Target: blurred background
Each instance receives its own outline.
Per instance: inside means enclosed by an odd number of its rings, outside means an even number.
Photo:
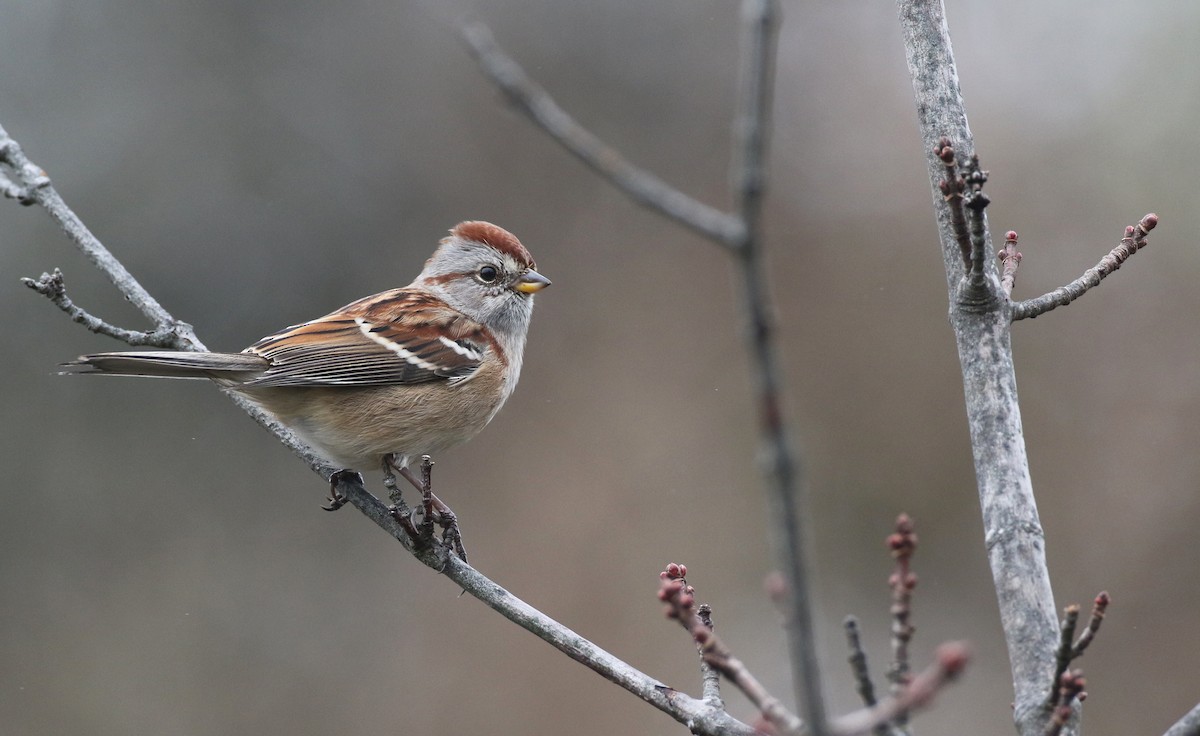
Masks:
[[[519,234],[555,286],[539,296],[520,388],[493,425],[472,443],[438,458],[435,484],[461,518],[474,565],[522,598],[667,684],[697,694],[696,657],[684,633],[662,617],[654,594],[663,564],[682,561],[726,640],[776,693],[791,695],[781,630],[761,583],[771,567],[748,381],[729,261],[713,246],[625,200],[512,110],[478,72],[457,34],[462,22],[478,19],[579,120],[641,164],[706,202],[725,208],[739,25],[735,1],[563,3],[545,0],[342,2],[0,0],[0,120],[86,222],[153,294],[215,349],[238,350],[262,335],[412,279],[444,231],[462,219],[490,219]],[[132,329],[145,325],[39,210],[0,205],[0,306],[8,316],[1,451],[8,481],[0,523],[0,721],[6,734],[683,733],[683,728],[519,630],[420,565],[355,511],[321,512],[326,485],[206,383],[57,377],[57,362],[122,345],[86,332],[17,281],[61,266],[72,298],[95,314]],[[1200,4],[1047,2],[949,2],[948,12],[971,124],[990,179],[992,228],[1019,230],[1024,256],[1015,296],[1033,297],[1080,275],[1149,210],[1163,216],[1147,250],[1074,306],[1016,326],[1014,342],[1028,447],[1059,607],[1109,589],[1115,601],[1098,641],[1087,653],[1087,724],[1098,733],[1159,733],[1198,701],[1200,347],[1196,191]],[[983,542],[940,252],[894,4],[784,2],[765,234],[792,420],[806,468],[824,686],[835,713],[857,707],[840,624],[847,612],[859,615],[879,682],[887,663],[888,554],[882,541],[901,510],[918,523],[915,666],[925,665],[940,640],[968,638],[976,651],[970,673],[917,722],[921,734],[1010,734],[1011,683]],[[750,707],[727,688],[732,712],[751,719]]]

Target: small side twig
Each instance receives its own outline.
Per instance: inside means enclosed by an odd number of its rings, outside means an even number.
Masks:
[[[897,518],[894,531],[887,539],[887,543],[895,560],[895,568],[888,581],[892,592],[892,601],[890,611],[892,620],[891,633],[892,662],[888,672],[891,695],[898,696],[910,683],[909,645],[915,630],[911,623],[911,610],[912,592],[917,583],[917,576],[910,569],[911,559],[916,549],[918,540],[911,517],[902,513]],[[902,727],[906,721],[902,716],[896,723]]]
[[[1076,702],[1085,700],[1087,695],[1085,691],[1086,681],[1079,670],[1064,672],[1059,679],[1059,685],[1056,703],[1045,731],[1045,736],[1059,736],[1066,725],[1073,718]]]
[[[75,322],[80,324],[92,332],[108,336],[132,346],[150,346],[164,348],[174,348],[181,338],[180,330],[191,330],[190,325],[178,322],[149,331],[133,331],[113,325],[77,306],[66,294],[64,277],[61,271],[55,267],[53,273],[44,273],[37,279],[25,277],[20,280],[28,287],[45,296]]]
[[[1102,623],[1111,599],[1107,591],[1101,591],[1093,601],[1093,606],[1089,621],[1084,631],[1072,647],[1072,659],[1077,658],[1081,656],[1094,639]]]
[[[1018,233],[1010,229],[1006,234],[1005,244],[998,254],[998,258],[1001,262],[1001,282],[1005,295],[1011,298],[1011,294],[1015,286],[1016,273],[1023,256],[1017,249]]]
[[[68,206],[53,186],[46,172],[29,160],[19,145],[4,128],[0,126],[0,166],[7,168],[15,179],[6,178],[5,194],[13,193],[22,204],[37,203],[55,220],[81,251],[158,330],[174,331],[176,335],[174,342],[166,347],[182,350],[205,350],[204,346],[187,325],[174,319],[124,267],[91,232]]]
[[[1051,681],[1050,691],[1046,701],[1052,708],[1059,698],[1061,680],[1073,658],[1073,640],[1080,611],[1078,604],[1071,604],[1064,609],[1064,613],[1060,628],[1060,641],[1056,653],[1056,663],[1054,675]]]
[[[910,681],[907,687],[895,695],[886,698],[873,707],[861,709],[833,720],[830,724],[831,732],[843,736],[865,734],[883,724],[894,723],[906,718],[908,714],[931,703],[935,695],[964,671],[969,660],[969,649],[965,642],[946,642],[937,648],[934,662]]]
[[[1015,303],[1012,310],[1012,321],[1036,317],[1055,308],[1069,304],[1091,289],[1099,285],[1102,280],[1116,270],[1132,255],[1147,245],[1147,234],[1158,225],[1158,216],[1153,213],[1145,215],[1135,226],[1127,226],[1120,244],[1104,257],[1096,266],[1085,271],[1082,276],[1067,284],[1041,296]]]
[[[700,655],[700,666],[702,681],[702,699],[709,705],[722,711],[725,707],[720,688],[720,673],[707,662],[703,656],[703,647],[697,642],[697,651]],[[697,609],[697,615],[703,625],[711,631],[715,628],[712,619],[712,610],[710,604],[701,604]]]
[[[805,726],[800,718],[788,710],[779,699],[772,695],[711,629],[706,626],[697,612],[694,588],[686,582],[686,565],[671,563],[660,574],[659,599],[664,602],[667,617],[677,620],[693,638],[706,662],[736,685],[781,736],[785,734],[799,734]]]
[[[846,635],[849,654],[847,658],[856,684],[856,690],[867,707],[874,706],[877,702],[873,682],[870,675],[866,653],[862,646],[858,622],[854,616],[846,616],[843,625]]]

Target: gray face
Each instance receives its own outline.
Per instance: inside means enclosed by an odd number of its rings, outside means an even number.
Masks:
[[[517,291],[515,287],[523,275],[530,270],[530,266],[489,246],[452,236],[442,243],[417,280],[443,297],[449,305],[477,321],[487,325],[497,332],[511,334],[525,331],[530,320],[533,304],[533,295]]]

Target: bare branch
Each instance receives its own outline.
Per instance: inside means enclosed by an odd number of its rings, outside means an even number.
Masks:
[[[867,733],[880,725],[899,720],[913,710],[927,706],[937,693],[961,674],[969,660],[968,646],[962,642],[949,642],[939,646],[935,654],[935,662],[915,677],[904,690],[894,696],[890,696],[872,707],[859,710],[833,720],[830,725],[831,732],[840,736],[850,736]]]
[[[1200,705],[1197,705],[1165,732],[1164,736],[1200,736]]]
[[[1146,214],[1136,226],[1127,226],[1122,241],[1094,267],[1085,271],[1081,277],[1067,284],[1039,297],[1013,304],[1012,319],[1017,320],[1036,317],[1057,307],[1069,304],[1091,289],[1099,285],[1102,280],[1116,270],[1131,256],[1147,244],[1146,236],[1158,224],[1158,217],[1155,213]]]
[[[1018,732],[1026,736],[1042,733],[1045,721],[1045,681],[1053,673],[1058,624],[1046,560],[1044,534],[1039,519],[1026,454],[1012,358],[1009,303],[1003,294],[991,258],[983,260],[984,280],[993,299],[976,304],[965,304],[960,289],[964,265],[959,229],[952,223],[953,213],[945,201],[940,184],[945,178],[945,162],[933,153],[940,138],[947,137],[960,158],[972,154],[973,142],[962,99],[942,0],[896,0],[921,130],[951,304],[950,321],[954,330],[963,378],[965,399],[989,564],[993,577],[1014,683],[1013,713]]]
[[[463,36],[484,73],[536,124],[580,160],[640,204],[658,212],[726,247],[736,248],[742,239],[742,224],[735,218],[688,196],[650,173],[636,166],[579,124],[552,99],[548,93],[529,78],[522,68],[497,45],[489,29],[481,24],[464,26]]]
[[[779,699],[772,695],[711,629],[707,627],[697,613],[693,588],[685,579],[687,567],[671,562],[660,575],[659,599],[664,602],[667,617],[677,620],[691,635],[698,646],[705,661],[737,686],[776,730],[778,734],[798,734],[804,730],[804,723],[786,708]]]

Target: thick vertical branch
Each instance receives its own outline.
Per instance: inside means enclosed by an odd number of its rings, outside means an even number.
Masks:
[[[937,187],[945,165],[933,155],[935,141],[946,135],[960,155],[972,155],[973,143],[965,113],[941,0],[897,0],[910,72],[913,79],[919,122],[934,194],[934,204],[951,299],[950,319],[958,346],[988,557],[994,580],[1014,681],[1014,718],[1021,734],[1041,733],[1045,725],[1044,689],[1053,674],[1058,628],[1044,549],[1044,536],[1037,512],[1025,450],[1010,343],[1009,303],[1002,297],[966,306],[955,297],[964,272],[963,257],[950,222],[950,213]],[[993,294],[1003,294],[992,261],[988,258],[985,277]]]
[[[775,0],[745,0],[743,10],[746,31],[739,102],[735,128],[734,188],[739,217],[744,226],[741,247],[734,250],[741,286],[743,309],[748,321],[747,339],[754,372],[768,499],[775,524],[774,544],[787,585],[784,612],[797,701],[813,736],[823,736],[828,733],[816,653],[807,570],[804,524],[800,509],[797,462],[783,421],[778,361],[773,340],[761,253],[761,214],[764,183],[764,163],[774,75],[775,45],[779,11]]]

